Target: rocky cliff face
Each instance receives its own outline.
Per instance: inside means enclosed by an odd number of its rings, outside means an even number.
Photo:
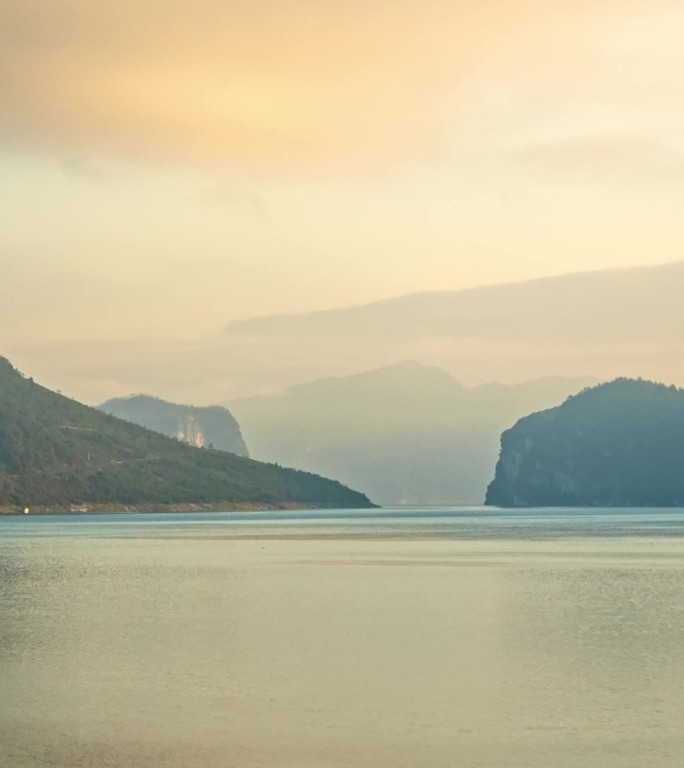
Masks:
[[[220,406],[198,407],[171,403],[158,398],[144,395],[135,395],[129,397],[112,399],[99,406],[100,410],[122,419],[139,425],[197,447],[211,447],[245,457],[249,455],[238,424],[228,409]]]
[[[494,478],[487,491],[486,504],[504,506],[684,506],[684,390],[640,380],[619,379],[587,390],[565,401],[561,406],[523,418],[502,435],[500,455]]]

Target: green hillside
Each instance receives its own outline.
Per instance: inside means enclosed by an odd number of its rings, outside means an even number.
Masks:
[[[586,390],[555,408],[527,416],[502,434],[500,456],[494,479],[488,488],[486,504],[502,506],[683,506],[684,499],[684,390],[647,381],[623,378]]]
[[[4,358],[0,358],[0,506],[8,508],[26,505],[33,507],[67,508],[71,505],[122,505],[229,504],[233,505],[366,507],[372,505],[365,496],[338,483],[316,475],[262,463],[217,450],[194,448],[76,402],[43,387],[24,377]]]

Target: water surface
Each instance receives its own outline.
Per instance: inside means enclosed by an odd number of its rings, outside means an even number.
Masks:
[[[684,706],[684,512],[680,510],[524,510],[442,509],[0,518],[0,755],[7,768],[54,766],[61,768],[358,767],[561,768],[582,765],[594,768],[681,767],[684,751],[680,714]]]

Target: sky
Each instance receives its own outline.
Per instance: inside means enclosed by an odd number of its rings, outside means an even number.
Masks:
[[[192,0],[0,0],[0,266],[4,299],[0,308],[0,348],[9,350],[54,342],[184,340],[219,332],[228,322],[257,315],[339,307],[420,291],[462,288],[588,270],[655,264],[682,259],[681,199],[684,188],[684,6],[669,0],[346,0]]]

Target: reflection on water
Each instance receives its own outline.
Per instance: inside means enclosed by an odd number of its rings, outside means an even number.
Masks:
[[[345,513],[273,514],[192,518],[183,516],[0,520],[0,752],[7,767],[109,768],[312,767],[549,768],[583,765],[598,768],[680,768],[684,751],[680,712],[684,703],[684,514],[678,511],[634,512],[605,510],[594,517],[577,512],[492,513],[471,512],[352,515]]]

